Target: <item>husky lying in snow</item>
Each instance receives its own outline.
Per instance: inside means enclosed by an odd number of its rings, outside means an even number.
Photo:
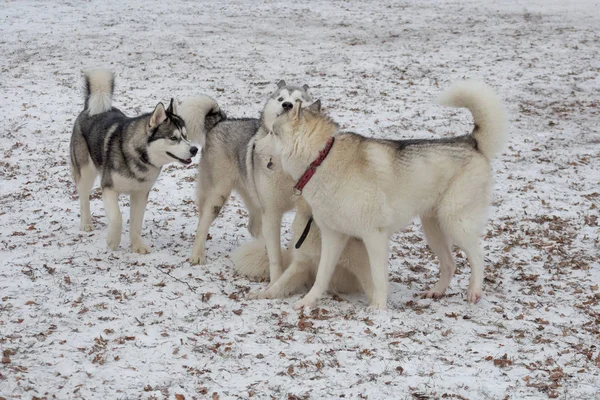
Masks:
[[[118,203],[118,194],[129,193],[131,198],[130,228],[131,246],[133,251],[142,254],[148,253],[151,249],[143,241],[141,235],[142,222],[149,192],[156,180],[164,164],[177,161],[187,166],[199,150],[187,140],[185,122],[177,115],[176,102],[172,99],[167,110],[161,102],[155,108],[153,112],[130,118],[111,105],[114,88],[114,75],[109,71],[100,69],[85,72],[85,105],[75,122],[70,145],[71,168],[80,199],[81,229],[90,232],[93,228],[91,217],[89,197],[97,174],[101,176],[102,195],[109,223],[107,241],[108,247],[115,251],[121,242],[122,218]]]
[[[282,169],[297,181],[295,188],[311,207],[314,220],[321,229],[322,251],[315,282],[308,294],[294,305],[295,309],[313,306],[328,288],[341,254],[350,238],[361,238],[368,252],[373,289],[369,307],[375,309],[387,308],[389,238],[392,233],[405,226],[416,216],[420,216],[428,243],[440,261],[440,280],[428,293],[427,297],[440,297],[446,290],[456,269],[450,247],[455,244],[466,253],[472,271],[467,296],[468,302],[477,303],[482,295],[483,273],[483,252],[479,240],[487,220],[492,184],[491,159],[502,150],[507,139],[505,109],[499,97],[486,85],[474,82],[461,82],[440,95],[439,104],[457,107],[466,107],[473,115],[475,126],[471,134],[458,137],[432,140],[376,140],[353,133],[340,132],[336,123],[320,112],[318,104],[302,110],[300,101],[288,112],[277,118],[269,135],[258,144],[262,151],[279,157]]]
[[[292,248],[282,249],[282,266],[284,270],[283,275],[269,286],[265,291],[250,293],[248,297],[266,299],[283,298],[295,293],[299,290],[314,283],[321,254],[321,237],[319,227],[313,222],[309,222],[312,217],[312,211],[306,202],[300,197],[296,204],[296,214],[292,224],[293,236],[291,242]],[[350,293],[362,290],[370,301],[372,295],[373,287],[370,273],[368,256],[362,241],[351,237],[338,262],[333,276],[327,290],[337,293]],[[268,269],[269,265],[263,238],[241,245],[233,254],[233,259],[236,271],[240,274],[254,278],[266,278],[270,275]]]

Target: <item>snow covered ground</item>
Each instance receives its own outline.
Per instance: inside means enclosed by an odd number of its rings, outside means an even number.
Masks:
[[[110,399],[271,398],[520,399],[529,398],[597,399],[600,385],[600,219],[600,17],[598,1],[401,1],[221,2],[108,0],[47,2],[4,0],[0,7],[0,350],[0,399]],[[485,235],[486,265],[485,298],[475,307],[464,301],[470,269],[458,251],[459,270],[446,297],[438,301],[420,299],[417,293],[435,283],[438,265],[425,243],[418,223],[392,237],[390,267],[391,292],[387,314],[369,314],[364,295],[327,296],[308,316],[290,309],[297,297],[274,301],[248,301],[244,294],[263,285],[234,275],[229,253],[248,238],[246,213],[238,197],[233,197],[210,231],[207,266],[192,266],[189,262],[197,218],[193,203],[195,167],[166,167],[150,196],[143,234],[154,250],[146,257],[130,253],[126,226],[121,249],[112,253],[105,246],[106,218],[97,190],[91,207],[97,230],[88,234],[78,230],[78,203],[68,164],[68,144],[73,121],[82,108],[81,68],[107,65],[118,74],[115,104],[130,115],[151,110],[157,101],[203,93],[215,97],[230,116],[255,116],[279,79],[307,85],[342,127],[380,138],[430,138],[466,133],[472,128],[468,113],[434,106],[431,99],[454,80],[479,77],[498,89],[511,113],[510,149],[494,162],[497,177],[493,213]],[[127,198],[122,199],[124,218],[128,218]],[[289,216],[284,229],[289,238]]]

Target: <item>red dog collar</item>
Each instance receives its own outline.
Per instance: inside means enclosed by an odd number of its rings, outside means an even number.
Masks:
[[[335,140],[335,137],[330,137],[327,143],[323,149],[319,153],[319,155],[310,165],[298,181],[294,187],[294,194],[301,195],[302,191],[305,186],[315,173],[318,166],[322,163],[329,153]]]

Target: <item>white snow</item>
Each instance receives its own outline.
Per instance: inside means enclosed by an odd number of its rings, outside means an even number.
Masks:
[[[510,399],[536,398],[597,399],[600,385],[600,235],[598,225],[600,198],[600,17],[598,1],[401,1],[221,2],[108,0],[47,2],[5,0],[0,7],[0,139],[0,382],[0,398],[119,399],[231,398]],[[511,114],[510,148],[495,161],[496,185],[493,212],[484,240],[487,264],[484,300],[474,307],[464,301],[470,270],[458,251],[459,270],[446,297],[439,301],[423,300],[417,294],[435,282],[438,268],[417,223],[391,239],[389,312],[375,315],[367,311],[364,295],[326,296],[312,315],[301,315],[290,308],[298,296],[278,301],[248,301],[244,294],[265,285],[234,275],[229,254],[248,238],[246,212],[235,195],[210,230],[207,267],[189,264],[197,217],[193,204],[195,167],[170,166],[163,171],[150,197],[142,234],[154,251],[145,257],[130,252],[127,226],[118,252],[109,251],[105,244],[106,218],[100,198],[91,200],[95,232],[79,232],[78,203],[68,164],[68,147],[73,121],[82,108],[81,69],[103,66],[118,74],[114,104],[130,115],[150,111],[158,101],[198,94],[211,95],[230,116],[256,116],[278,80],[310,85],[312,93],[344,128],[380,138],[430,138],[466,133],[472,128],[469,113],[433,105],[433,98],[454,81],[466,78],[484,79],[502,95]],[[123,219],[128,220],[128,199],[122,198]],[[290,215],[285,222],[285,239],[289,238]]]

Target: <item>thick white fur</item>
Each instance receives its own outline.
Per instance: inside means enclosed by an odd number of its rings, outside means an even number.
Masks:
[[[248,294],[250,298],[281,298],[286,297],[314,283],[321,254],[321,237],[319,228],[314,221],[300,249],[293,248],[303,232],[307,222],[311,215],[311,210],[307,203],[301,200],[297,202],[298,209],[292,225],[293,236],[288,249],[282,249],[282,261],[283,275],[269,286],[267,290]],[[340,258],[328,288],[329,291],[337,293],[348,293],[362,290],[371,299],[373,288],[366,249],[361,241],[354,239],[349,241],[347,246]],[[269,261],[264,240],[260,238],[240,246],[233,254],[232,258],[237,272],[252,278],[264,279],[269,277]]]
[[[112,102],[112,94],[114,78],[113,72],[103,69],[94,69],[90,70],[84,71],[84,75],[89,83],[89,91],[88,106],[87,110],[90,116],[102,113],[110,110]]]
[[[277,152],[281,156],[282,168],[295,179],[299,178],[333,135],[338,137],[330,153],[303,190],[303,197],[311,207],[315,221],[321,229],[323,251],[320,259],[315,283],[307,295],[294,305],[296,309],[313,306],[328,288],[339,258],[350,237],[361,238],[367,249],[373,285],[373,294],[370,307],[376,309],[386,309],[388,286],[388,241],[391,234],[409,223],[415,217],[421,217],[426,237],[432,249],[440,260],[440,279],[434,288],[426,293],[426,297],[439,297],[446,291],[455,269],[450,247],[455,244],[465,252],[472,270],[467,296],[468,301],[475,303],[482,297],[483,274],[483,250],[478,241],[486,223],[491,194],[492,179],[489,156],[500,149],[497,143],[504,142],[506,125],[503,107],[489,88],[467,82],[450,88],[449,103],[469,105],[476,114],[475,118],[484,134],[479,136],[482,148],[478,151],[468,146],[451,148],[441,143],[401,150],[383,141],[365,140],[354,135],[338,133],[338,126],[326,117],[316,113],[302,111],[297,103],[291,112],[279,117],[273,125],[273,134],[266,139]]]
[[[197,143],[203,148],[205,143],[205,117],[210,110],[218,110],[219,107],[216,101],[211,97],[204,95],[188,98],[183,100],[178,108],[178,115],[184,119],[189,138],[192,142]]]
[[[232,259],[236,272],[253,279],[269,279],[270,274],[269,267],[269,260],[264,239],[260,237],[243,244],[236,249],[232,255]],[[291,261],[291,249],[281,249],[282,263],[282,269],[287,269]]]
[[[479,128],[472,133],[477,141],[479,149],[489,160],[505,149],[508,140],[507,127],[507,118],[505,108],[502,101],[496,93],[487,85],[481,82],[468,80],[456,83],[442,93],[436,100],[437,104],[448,106],[468,109],[471,113],[475,123]]]

